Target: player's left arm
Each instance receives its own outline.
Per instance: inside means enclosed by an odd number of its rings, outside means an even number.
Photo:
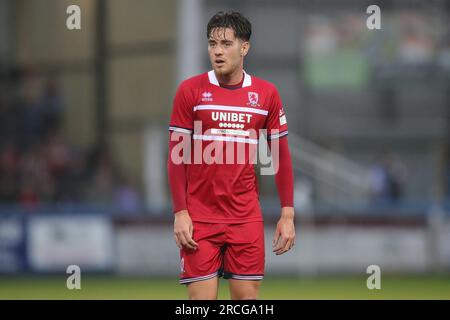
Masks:
[[[281,213],[280,218],[277,224],[273,240],[273,251],[276,255],[280,255],[290,250],[295,244],[295,234],[293,192],[294,181],[291,154],[290,154],[288,142],[288,129],[285,111],[283,110],[282,103],[277,90],[275,90],[273,96],[271,109],[269,112],[266,126],[268,130],[268,145],[271,151],[273,164],[275,171],[275,180],[279,196],[281,208]]]
[[[272,161],[279,163],[274,163],[274,167],[279,169],[278,170],[275,175],[275,180],[280,200],[281,208],[281,213],[280,218],[277,224],[273,240],[273,251],[278,255],[285,253],[295,245],[294,205],[293,204],[293,171],[291,158],[288,145],[288,139],[287,136],[279,138],[278,144],[279,148],[279,156],[277,157],[272,154]],[[269,142],[269,146],[273,151],[273,139]]]

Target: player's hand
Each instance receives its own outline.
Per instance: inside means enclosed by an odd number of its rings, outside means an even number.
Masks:
[[[276,255],[280,255],[290,250],[295,244],[295,236],[294,213],[294,208],[290,207],[283,207],[281,213],[281,217],[278,222],[273,240],[273,251]]]
[[[174,238],[177,245],[180,249],[184,247],[188,249],[195,250],[198,248],[198,244],[192,239],[193,231],[193,226],[192,221],[187,210],[183,210],[175,213],[174,228]]]

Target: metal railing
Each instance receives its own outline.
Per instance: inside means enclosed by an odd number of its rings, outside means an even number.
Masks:
[[[346,205],[350,202],[356,204],[367,204],[370,199],[370,169],[347,158],[342,155],[324,148],[293,133],[289,133],[289,144],[293,162],[294,170],[295,170],[310,177],[313,183],[315,194],[318,201],[338,206]]]

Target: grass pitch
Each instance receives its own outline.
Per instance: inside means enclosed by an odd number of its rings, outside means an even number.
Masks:
[[[365,277],[329,277],[307,278],[277,278],[266,276],[261,287],[260,299],[286,299],[290,300],[309,299],[444,299],[450,299],[450,276],[382,276],[380,290],[367,290]],[[179,285],[176,278],[170,279],[159,279],[143,277],[86,276],[82,276],[80,290],[69,290],[66,286],[66,277],[52,276],[4,276],[0,277],[0,299],[140,299],[158,300],[175,299],[185,299],[187,291],[184,285]],[[219,299],[230,299],[227,280],[220,279],[220,286]]]

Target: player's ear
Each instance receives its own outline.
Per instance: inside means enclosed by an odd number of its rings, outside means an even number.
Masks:
[[[242,43],[241,52],[241,56],[246,56],[250,48],[250,44],[249,41],[245,41]]]

